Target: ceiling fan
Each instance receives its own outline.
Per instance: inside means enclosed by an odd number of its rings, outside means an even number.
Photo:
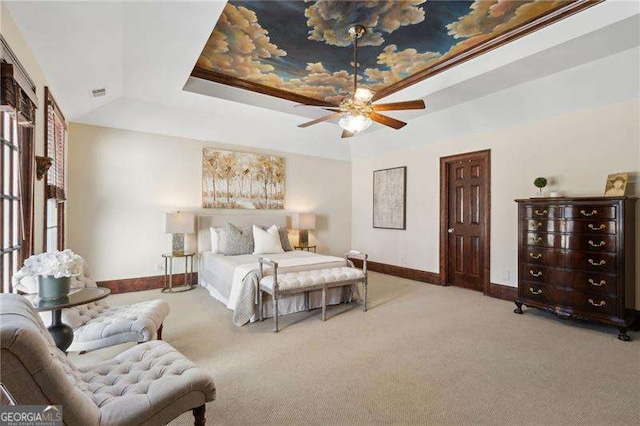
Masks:
[[[339,124],[343,130],[341,138],[351,137],[355,134],[368,128],[374,121],[397,130],[408,124],[401,121],[379,113],[381,111],[425,109],[425,104],[423,100],[418,100],[381,104],[373,104],[373,102],[380,99],[370,89],[357,87],[358,65],[357,59],[358,49],[358,40],[366,33],[366,28],[358,24],[349,28],[349,35],[354,38],[354,75],[353,94],[344,98],[340,103],[327,107],[319,107],[333,113],[309,122],[297,126],[303,128],[322,122],[341,117]]]

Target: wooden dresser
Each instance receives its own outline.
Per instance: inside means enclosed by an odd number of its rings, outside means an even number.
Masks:
[[[617,326],[620,331],[618,338],[625,341],[630,340],[627,330],[635,315],[635,212],[636,198],[626,197],[582,197],[578,198],[538,198],[518,200],[519,246],[518,262],[519,266],[518,293],[515,313],[522,314],[522,305],[548,310],[564,318],[578,318]]]

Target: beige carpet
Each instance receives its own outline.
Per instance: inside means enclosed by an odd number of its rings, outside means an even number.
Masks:
[[[166,295],[158,290],[110,296],[113,305],[155,298],[168,300],[172,310],[165,324],[164,338],[214,376],[218,399],[207,405],[207,424],[614,424],[640,424],[640,333],[631,333],[634,342],[619,342],[616,329],[560,320],[539,311],[528,310],[521,316],[513,314],[513,303],[486,297],[476,292],[452,287],[440,287],[372,273],[370,281],[370,312],[363,313],[359,304],[330,307],[328,321],[322,322],[317,311],[282,317],[280,334],[271,333],[272,320],[236,328],[231,322],[231,312],[200,288],[187,293]],[[123,345],[79,356],[73,353],[73,360],[81,364],[107,358],[131,345]],[[190,412],[175,420],[174,424],[193,424]]]

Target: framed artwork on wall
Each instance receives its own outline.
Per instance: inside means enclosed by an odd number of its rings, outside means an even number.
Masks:
[[[202,208],[231,209],[284,209],[285,193],[285,158],[268,155],[228,151],[211,148],[204,148],[202,170]]]
[[[629,173],[617,173],[608,175],[605,187],[604,196],[624,196],[625,194],[627,183],[628,183]]]
[[[378,170],[373,172],[373,228],[406,230],[406,176],[407,166],[393,168]]]

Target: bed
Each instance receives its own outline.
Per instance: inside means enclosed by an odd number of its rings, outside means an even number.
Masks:
[[[197,215],[197,232],[199,259],[199,284],[205,288],[211,296],[233,311],[233,323],[238,326],[258,320],[256,285],[258,281],[259,257],[266,257],[279,263],[279,272],[284,272],[346,266],[346,258],[318,254],[305,251],[291,251],[279,254],[257,255],[249,254],[233,256],[215,254],[211,251],[210,232],[209,227],[222,227],[228,222],[240,227],[254,225],[269,226],[274,224],[286,228],[286,214],[249,214],[236,213],[226,214]],[[299,294],[279,299],[279,309],[281,315],[306,310],[304,294]],[[343,292],[339,287],[327,292],[327,305],[338,304],[343,301]],[[321,291],[310,292],[309,299],[310,309],[322,306]],[[264,317],[273,317],[272,305],[267,298],[265,302]],[[357,289],[354,285],[350,297],[357,297]],[[271,274],[267,268],[265,275]]]

